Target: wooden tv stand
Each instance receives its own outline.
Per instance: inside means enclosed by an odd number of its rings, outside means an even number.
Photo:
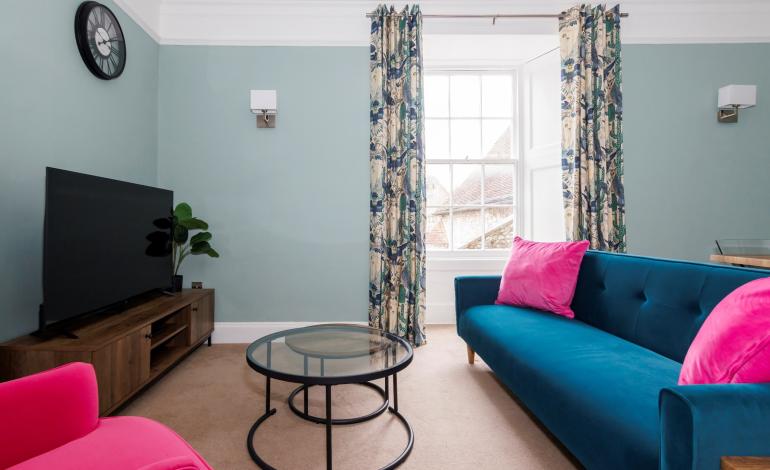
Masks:
[[[116,314],[96,317],[71,330],[78,338],[57,337],[45,340],[31,335],[21,337],[0,345],[0,380],[13,379],[75,361],[91,363],[95,367],[99,389],[100,415],[110,414],[141,390],[175,365],[196,348],[211,337],[214,327],[214,289],[187,289],[180,293],[151,298]]]

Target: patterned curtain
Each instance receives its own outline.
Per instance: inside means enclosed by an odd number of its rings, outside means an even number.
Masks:
[[[371,26],[370,65],[370,250],[369,325],[399,335],[417,346],[425,343],[424,317],[425,303],[425,172],[423,126],[422,19],[418,5],[407,7],[400,13],[381,4],[374,13]]]
[[[571,8],[560,20],[562,143],[563,190],[566,240],[589,240],[592,249],[617,252],[626,252],[626,237],[623,178],[620,13],[619,5],[608,11],[604,6],[594,7],[584,5]]]

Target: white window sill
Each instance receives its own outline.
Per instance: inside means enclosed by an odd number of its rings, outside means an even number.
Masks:
[[[483,257],[479,256],[473,257],[445,257],[437,258],[429,255],[427,259],[426,268],[428,272],[437,272],[441,271],[463,273],[500,273],[509,257]]]

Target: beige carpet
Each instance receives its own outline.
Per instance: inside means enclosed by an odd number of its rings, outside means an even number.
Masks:
[[[465,344],[457,337],[454,326],[430,326],[428,330],[429,344],[416,350],[412,364],[399,375],[399,407],[414,428],[415,442],[411,455],[401,469],[573,469],[577,467],[507,392],[479,358],[474,366],[467,365]],[[245,345],[216,345],[200,348],[173,370],[122,410],[120,414],[146,416],[166,424],[190,442],[215,469],[255,469],[245,447],[247,431],[264,409],[264,378],[250,369],[245,360]],[[321,469],[325,463],[324,427],[298,418],[289,410],[285,400],[296,384],[272,381],[272,405],[279,411],[258,429],[255,441],[258,452],[270,464],[280,469]],[[387,412],[374,420],[359,425],[333,427],[334,465],[336,469],[377,469],[399,454],[406,442],[406,435],[400,423]],[[334,417],[352,416],[377,408],[378,394],[358,385],[334,387]],[[311,393],[311,411],[318,416],[324,413],[323,389]]]

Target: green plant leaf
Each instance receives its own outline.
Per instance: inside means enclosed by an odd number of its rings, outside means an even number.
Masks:
[[[192,211],[190,205],[184,202],[178,204],[174,210],[174,216],[180,220],[183,220],[192,218]]]
[[[196,255],[201,254],[207,253],[211,248],[210,244],[206,241],[202,241],[191,245],[191,253]]]
[[[174,226],[173,233],[173,238],[175,243],[179,244],[183,244],[187,241],[189,232],[187,228],[180,224]]]
[[[208,230],[208,224],[204,221],[200,219],[194,218],[187,219],[179,220],[178,224],[185,227],[189,230]]]
[[[210,248],[207,252],[207,253],[210,257],[217,258],[220,256],[218,252],[212,248]]]
[[[209,232],[200,232],[190,238],[190,243],[194,245],[195,244],[199,242],[202,242],[211,240],[212,236],[213,235]]]

